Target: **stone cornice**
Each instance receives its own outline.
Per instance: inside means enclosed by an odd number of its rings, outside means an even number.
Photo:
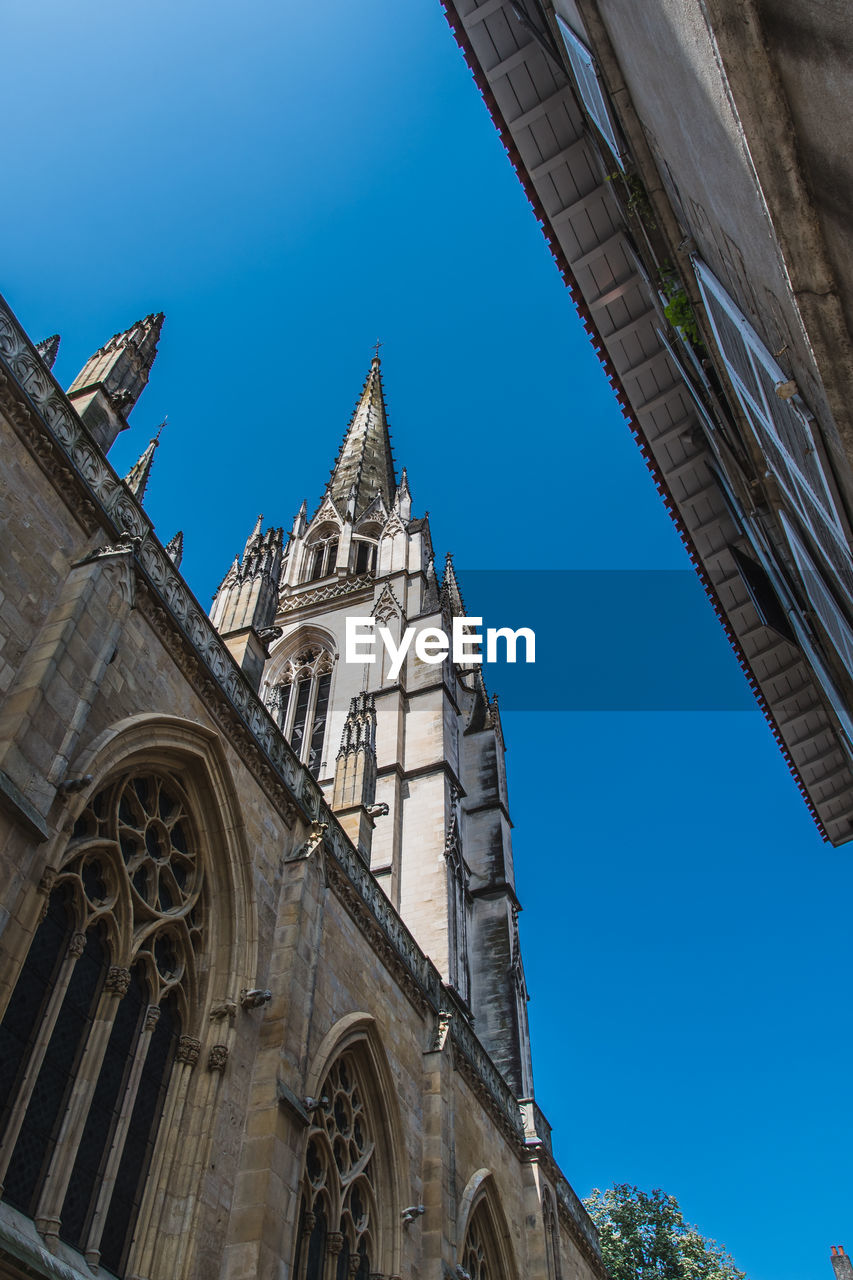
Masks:
[[[524,1126],[519,1102],[477,1037],[462,1010],[450,1016],[449,1033],[453,1049],[453,1064],[480,1100],[492,1114],[499,1127],[519,1155],[523,1156],[525,1149]]]

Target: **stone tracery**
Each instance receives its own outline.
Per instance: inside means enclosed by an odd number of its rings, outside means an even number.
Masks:
[[[468,1280],[506,1280],[506,1272],[501,1262],[491,1215],[488,1210],[488,1199],[484,1196],[475,1205],[468,1222],[462,1254],[462,1269]]]
[[[303,1180],[301,1217],[295,1271],[296,1280],[323,1280],[325,1255],[336,1256],[334,1280],[365,1280],[376,1273],[379,1217],[375,1137],[356,1060],[351,1053],[344,1053],[334,1063],[321,1087],[320,1106],[309,1134]]]
[[[271,708],[292,748],[316,778],[321,765],[334,661],[328,649],[315,642],[309,642],[298,649],[287,658],[270,698]]]
[[[47,884],[47,907],[0,1028],[1,1051],[12,1059],[0,1157],[6,1199],[30,1216],[46,1235],[57,1235],[119,1275],[123,1271],[174,1059],[192,1065],[192,1038],[183,1034],[196,1003],[196,955],[201,945],[204,880],[200,847],[188,797],[179,781],[151,768],[116,777],[94,795],[76,822],[58,872]],[[53,1102],[46,1114],[44,1098]]]

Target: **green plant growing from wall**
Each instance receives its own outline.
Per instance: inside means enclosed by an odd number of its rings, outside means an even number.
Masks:
[[[681,332],[684,337],[694,345],[700,345],[701,337],[693,308],[689,298],[683,286],[676,280],[664,278],[662,282],[662,286],[668,300],[664,308],[664,313],[670,324]]]

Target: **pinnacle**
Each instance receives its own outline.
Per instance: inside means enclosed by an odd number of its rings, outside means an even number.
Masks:
[[[391,508],[397,487],[381,377],[378,349],[374,355],[358,402],[334,465],[326,492],[341,510],[346,510],[349,519],[357,520],[378,496],[382,496],[387,509]]]
[[[179,530],[166,545],[164,549],[166,553],[172,560],[177,569],[180,565],[183,554],[184,535],[182,530]]]
[[[116,334],[90,357],[69,388],[69,394],[100,385],[110,397],[114,406],[125,418],[138,400],[148,381],[157,351],[157,346],[164,317],[163,313],[153,313],[137,321],[125,331]]]
[[[36,349],[43,362],[48,369],[52,369],[55,362],[60,344],[60,337],[57,333],[36,343]]]
[[[141,502],[144,496],[148,483],[153,462],[154,452],[159,445],[159,429],[157,435],[151,440],[143,453],[128,473],[124,478],[124,483],[135,497]]]

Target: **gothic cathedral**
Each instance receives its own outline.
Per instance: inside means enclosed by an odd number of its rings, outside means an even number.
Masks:
[[[423,661],[410,649],[398,672],[380,648],[372,661],[347,661],[347,618],[369,618],[399,642],[407,628],[450,628],[465,611],[451,561],[436,573],[428,518],[415,517],[406,472],[395,474],[378,355],[374,358],[317,511],[301,507],[287,538],[260,518],[205,614],[179,573],[182,535],[161,544],[142,505],[157,440],[122,481],[105,457],[149,378],[163,317],[151,315],[98,350],[65,393],[51,376],[56,339],[34,346],[0,298],[0,406],[6,486],[0,564],[0,1278],[189,1280],[605,1280],[594,1227],[553,1159],[549,1126],[534,1100],[500,716],[476,665]]]

